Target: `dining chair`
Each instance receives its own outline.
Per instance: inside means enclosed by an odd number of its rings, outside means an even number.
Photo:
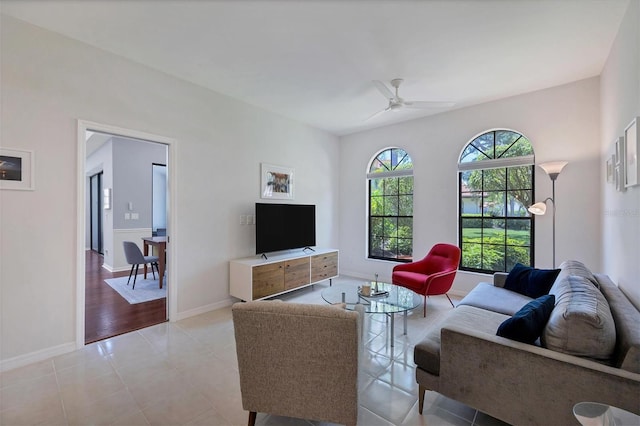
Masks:
[[[138,245],[136,243],[129,241],[123,241],[124,250],[127,263],[131,265],[131,269],[127,284],[128,286],[135,267],[135,274],[132,289],[135,289],[135,285],[138,272],[139,265],[150,264],[153,276],[155,281],[154,265],[159,274],[159,268],[158,264],[159,258],[158,256],[144,256]]]

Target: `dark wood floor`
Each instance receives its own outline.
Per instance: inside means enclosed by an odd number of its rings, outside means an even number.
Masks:
[[[86,253],[85,300],[85,344],[90,343],[160,323],[166,321],[166,298],[151,301],[137,304],[130,304],[103,280],[123,276],[128,276],[128,272],[111,273],[102,267],[103,261],[103,256],[89,249]]]

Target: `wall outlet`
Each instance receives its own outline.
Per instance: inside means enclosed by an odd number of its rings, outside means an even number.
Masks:
[[[132,213],[131,215],[131,219],[136,220],[140,219],[139,218],[139,213]]]
[[[244,215],[240,215],[240,225],[246,225],[247,223],[247,217]]]
[[[130,220],[131,218],[131,214],[129,213],[125,213],[124,215],[124,219],[126,220]]]

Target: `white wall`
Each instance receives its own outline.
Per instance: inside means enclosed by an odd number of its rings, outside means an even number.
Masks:
[[[634,117],[640,116],[640,2],[632,0],[623,20],[601,77],[601,147],[602,157],[600,162],[601,170],[607,158],[613,151],[613,143],[617,137],[624,135],[624,129]],[[606,184],[603,176],[600,184],[603,195],[601,209],[602,215],[603,268],[636,305],[640,308],[640,186],[632,187],[623,192],[617,192],[614,185]]]
[[[164,136],[176,140],[177,206],[177,229],[172,229],[172,241],[178,277],[178,312],[181,316],[229,303],[228,259],[254,254],[254,227],[239,225],[239,215],[253,213],[255,202],[259,200],[260,162],[296,168],[296,202],[317,204],[317,242],[319,246],[337,246],[338,196],[334,189],[339,186],[339,153],[337,137],[204,89],[143,66],[2,15],[0,44],[1,64],[1,138],[3,146],[35,150],[35,191],[0,191],[0,218],[2,222],[0,245],[0,360],[3,367],[68,349],[75,341],[76,235],[77,175],[77,119],[85,120]]]
[[[556,182],[557,220],[557,264],[568,258],[581,260],[596,271],[600,269],[601,248],[599,226],[601,212],[588,208],[599,201],[600,163],[599,133],[599,79],[592,78],[574,83],[386,127],[341,138],[341,151],[340,226],[341,272],[370,278],[375,272],[389,280],[394,262],[368,260],[366,250],[366,171],[371,158],[384,147],[397,146],[407,150],[414,162],[414,258],[420,258],[437,242],[457,243],[458,218],[457,164],[462,148],[479,133],[498,127],[516,130],[528,137],[534,147],[537,163],[554,160],[570,161]],[[535,243],[535,264],[539,267],[552,267],[552,240],[551,215],[536,218]],[[487,275],[461,272],[457,275],[453,291],[466,294],[479,281],[488,279]],[[539,201],[551,195],[551,181],[540,168],[536,168],[535,195]]]
[[[152,228],[152,193],[153,163],[159,163],[166,164],[168,148],[163,144],[118,137],[114,137],[113,142],[113,184],[112,203],[114,229],[141,228]],[[126,219],[125,213],[138,213],[138,219]],[[132,210],[129,210],[129,202],[132,206]]]

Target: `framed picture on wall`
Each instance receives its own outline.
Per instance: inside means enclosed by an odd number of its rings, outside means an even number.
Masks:
[[[0,148],[0,189],[21,190],[34,190],[34,151],[12,149],[4,148]]]
[[[614,180],[617,191],[624,191],[625,187],[624,164],[624,137],[622,136],[616,139],[614,143],[614,156],[613,154],[614,162]]]
[[[616,190],[621,192],[625,190],[624,183],[624,177],[622,173],[621,165],[618,165],[614,167],[614,178],[615,182]]]
[[[615,165],[614,162],[614,155],[612,155],[607,159],[605,168],[606,182],[609,183],[614,183],[614,169]]]
[[[262,163],[261,166],[261,198],[282,199],[294,199],[294,168],[278,166]]]
[[[640,166],[638,160],[638,153],[640,149],[640,136],[638,130],[638,124],[639,118],[637,117],[625,128],[624,139],[624,155],[623,159],[624,167],[624,186],[627,187],[638,185],[640,172]]]
[[[614,158],[614,166],[616,166],[620,165],[623,160],[624,152],[624,137],[622,136],[616,139],[614,143],[615,147]]]

